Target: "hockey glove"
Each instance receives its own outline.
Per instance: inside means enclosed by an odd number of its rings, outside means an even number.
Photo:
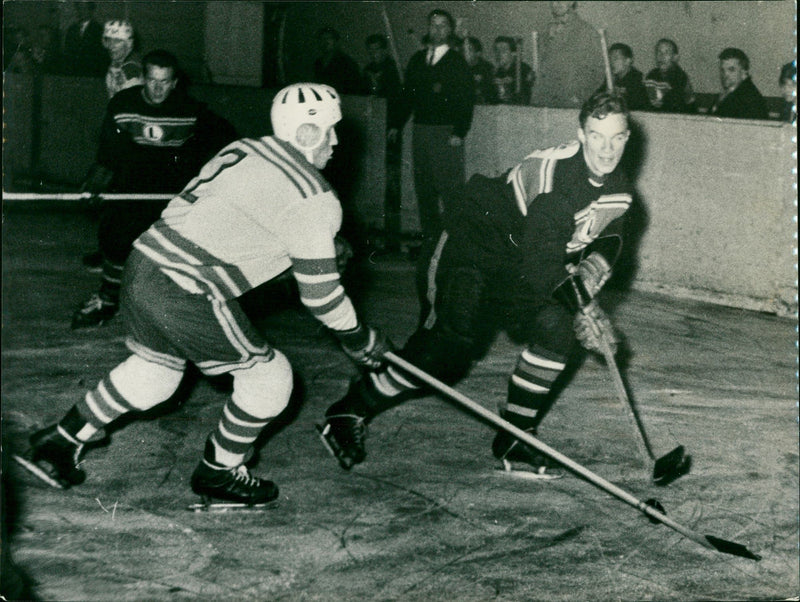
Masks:
[[[584,349],[603,354],[602,341],[606,341],[613,354],[617,352],[617,343],[613,327],[608,317],[596,301],[592,301],[576,313],[574,323],[576,337]]]
[[[594,298],[599,292],[611,276],[612,271],[611,267],[604,256],[594,251],[576,265],[573,269],[573,274],[580,278],[586,291],[590,298]]]
[[[380,331],[360,324],[353,329],[345,331],[333,331],[339,340],[344,351],[356,365],[372,369],[380,368],[384,362],[384,354],[393,349],[391,342]]]

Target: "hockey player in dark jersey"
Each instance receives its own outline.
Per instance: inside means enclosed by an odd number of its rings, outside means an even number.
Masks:
[[[334,125],[341,120],[340,98],[334,89],[320,84],[293,84],[276,94],[270,117],[276,135],[235,141],[218,152],[165,208],[160,218],[136,240],[126,267],[122,289],[122,311],[129,333],[127,345],[133,355],[115,368],[69,410],[59,422],[31,435],[31,452],[17,460],[31,472],[57,488],[80,484],[86,476],[79,464],[85,443],[115,420],[128,413],[148,410],[170,398],[177,390],[189,361],[207,375],[233,374],[233,388],[190,481],[192,489],[202,496],[239,505],[260,505],[277,498],[278,490],[273,482],[250,475],[245,464],[260,433],[288,404],[293,384],[292,369],[285,355],[270,345],[246,317],[238,301],[242,295],[290,270],[297,282],[302,304],[336,337],[355,364],[378,368],[389,344],[380,333],[360,322],[337,272],[334,238],[342,223],[342,209],[336,194],[320,172],[331,157],[337,141]]]
[[[102,126],[96,162],[86,183],[86,189],[93,194],[104,192],[127,193],[178,193],[214,153],[236,138],[236,132],[228,122],[209,111],[205,105],[191,98],[178,87],[178,62],[171,53],[157,49],[144,57],[145,84],[122,90],[110,100]],[[118,309],[121,272],[134,240],[157,219],[167,202],[139,201],[118,201],[103,203],[98,230],[99,251],[103,255],[101,289],[73,313],[72,328],[100,325],[115,315]]]
[[[554,400],[552,391],[578,341],[588,349],[599,350],[602,333],[613,334],[610,323],[595,298],[609,277],[621,245],[624,216],[632,201],[632,189],[618,165],[629,137],[627,108],[620,97],[604,93],[592,96],[582,107],[577,141],[533,153],[501,177],[473,176],[468,183],[462,204],[445,215],[445,231],[439,243],[428,282],[436,289],[427,321],[412,335],[398,355],[440,380],[452,385],[464,377],[494,327],[502,327],[525,344],[509,379],[507,399],[499,414],[518,428],[534,433]],[[392,365],[380,371],[369,371],[353,381],[346,396],[328,408],[320,434],[345,470],[365,459],[365,425],[379,413],[407,399],[429,393],[419,383]],[[492,452],[507,468],[516,463],[543,477],[554,474],[545,457],[501,430],[494,440]]]

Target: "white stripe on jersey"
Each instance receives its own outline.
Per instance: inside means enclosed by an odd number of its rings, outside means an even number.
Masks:
[[[539,194],[551,192],[553,187],[553,176],[558,160],[572,157],[580,148],[580,142],[576,141],[541,150],[535,150],[524,158],[522,162],[515,166],[509,173],[506,182],[512,184],[518,208],[523,216],[527,215],[527,208],[531,201]],[[532,170],[536,170],[535,180],[529,182],[532,176]],[[537,160],[541,162],[537,165]]]

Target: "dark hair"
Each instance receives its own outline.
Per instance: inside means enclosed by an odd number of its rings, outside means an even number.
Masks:
[[[145,55],[142,60],[143,70],[146,74],[148,66],[155,66],[163,68],[172,68],[174,77],[178,77],[179,68],[178,61],[175,55],[168,51],[162,49],[158,49],[150,52]]]
[[[613,43],[609,48],[609,54],[614,51],[620,51],[624,57],[629,59],[633,59],[633,52],[630,46],[626,44],[622,43]]]
[[[513,37],[508,36],[499,36],[495,38],[494,43],[496,45],[499,43],[503,43],[507,44],[511,52],[516,52],[517,48],[516,42]]]
[[[781,69],[779,79],[779,84],[782,84],[786,81],[796,81],[796,75],[797,71],[796,67],[796,63],[793,61],[784,65]]]
[[[669,44],[672,48],[672,49],[675,55],[679,54],[679,51],[677,43],[672,40],[668,38],[660,38],[656,44],[656,48],[657,46],[663,43]]]
[[[331,27],[326,26],[318,30],[317,35],[318,39],[323,37],[329,34],[337,43],[340,39],[340,35],[337,30]]]
[[[749,59],[743,51],[737,48],[728,47],[724,49],[719,55],[719,60],[722,61],[730,59],[736,59],[745,71],[749,71]]]
[[[478,52],[482,52],[483,48],[482,44],[479,39],[473,36],[469,36],[465,39],[465,43],[471,45],[474,51]]]
[[[579,122],[582,130],[585,126],[588,118],[603,119],[610,114],[623,114],[627,120],[629,116],[629,111],[626,103],[623,97],[615,93],[603,92],[599,92],[591,96],[582,106],[579,116]]]
[[[386,36],[382,34],[372,34],[367,36],[365,40],[365,45],[368,46],[376,44],[385,50],[388,46]]]
[[[745,53],[737,48],[727,48],[719,53],[719,60],[726,61],[729,59],[736,59],[745,71],[750,71],[750,60]]]
[[[428,15],[428,24],[434,16],[442,16],[446,18],[450,27],[451,33],[455,32],[455,21],[450,13],[442,9],[433,9]]]

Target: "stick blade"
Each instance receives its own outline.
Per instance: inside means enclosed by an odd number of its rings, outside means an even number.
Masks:
[[[761,560],[761,556],[750,551],[744,545],[718,538],[710,535],[706,535],[705,538],[714,548],[723,553],[729,554],[758,561]]]
[[[689,473],[691,469],[692,459],[690,455],[686,455],[684,447],[681,445],[655,461],[652,480],[657,486],[664,486],[668,485],[684,475]]]

